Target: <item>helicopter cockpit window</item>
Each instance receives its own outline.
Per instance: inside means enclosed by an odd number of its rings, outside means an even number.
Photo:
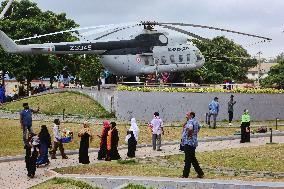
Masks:
[[[197,57],[197,62],[202,60],[203,58],[200,51],[198,50],[199,51],[195,51],[196,59]]]
[[[187,62],[190,62],[191,59],[190,54],[185,55],[187,56]]]
[[[183,55],[179,55],[179,62],[182,63],[183,61]]]
[[[147,57],[144,59],[145,65],[149,65],[149,59]]]
[[[165,56],[162,56],[161,59],[162,64],[166,64],[167,61]]]
[[[170,55],[170,59],[171,63],[175,63],[175,59],[174,55]]]

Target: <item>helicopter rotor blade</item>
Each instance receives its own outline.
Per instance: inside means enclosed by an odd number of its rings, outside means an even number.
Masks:
[[[203,41],[208,41],[206,42],[210,41],[210,39],[202,37],[191,32],[189,32],[185,30],[175,27],[166,25],[159,25],[162,27],[170,30],[177,31],[177,32],[185,34],[192,37]]]
[[[231,30],[220,28],[209,26],[193,24],[181,23],[159,23],[159,25],[170,25],[183,26],[187,26],[199,28],[203,28],[215,30],[220,31],[231,33],[235,33],[236,34],[248,36],[257,38],[264,39],[269,41],[273,39],[265,37],[252,34],[245,33]]]
[[[32,37],[24,38],[16,40],[13,41],[18,42],[28,40],[35,39],[43,37],[55,35],[60,34],[72,32],[75,32],[76,33],[81,30],[94,29],[99,29],[105,27],[103,26],[94,26],[94,27],[78,28],[76,28],[68,30],[61,31],[50,33],[45,34],[41,35],[34,36]]]
[[[0,19],[4,18],[5,15],[8,9],[9,9],[13,2],[13,0],[9,0],[3,10],[0,15]]]
[[[98,33],[102,33],[102,30],[105,31],[109,30],[111,28],[116,28],[124,26],[128,26],[131,24],[129,23],[125,23],[123,24],[114,24],[102,25],[87,27],[79,28],[75,28],[68,30],[60,31],[46,34],[34,36],[32,37],[24,38],[16,40],[13,41],[18,42],[27,40],[34,39],[35,39],[43,37],[55,35],[60,34],[74,32],[78,35],[81,36],[78,31],[87,30],[92,30],[90,29],[96,30],[100,30],[96,32],[93,32],[93,34]],[[134,24],[133,22],[132,24]]]
[[[141,25],[139,24],[133,24],[135,25],[131,25],[120,27],[114,28],[113,30],[109,31],[104,34],[100,36],[95,38],[94,40],[98,40],[105,37],[117,32],[132,28]]]

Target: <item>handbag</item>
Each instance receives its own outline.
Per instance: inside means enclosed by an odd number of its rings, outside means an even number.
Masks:
[[[182,144],[182,138],[181,141],[179,149],[180,151],[184,151],[184,146]]]

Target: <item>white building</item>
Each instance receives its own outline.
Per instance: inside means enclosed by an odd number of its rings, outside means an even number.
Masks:
[[[269,72],[271,67],[277,65],[277,63],[260,63],[262,64],[258,65],[255,67],[249,69],[247,75],[248,79],[252,80],[256,80],[255,81],[259,78],[260,79],[262,79],[268,76],[268,72]]]

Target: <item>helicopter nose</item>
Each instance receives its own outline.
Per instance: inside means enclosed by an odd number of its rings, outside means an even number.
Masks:
[[[197,68],[199,68],[203,66],[205,62],[205,58],[204,57],[201,53],[199,49],[196,49],[195,51],[196,59],[196,63],[195,64]]]

